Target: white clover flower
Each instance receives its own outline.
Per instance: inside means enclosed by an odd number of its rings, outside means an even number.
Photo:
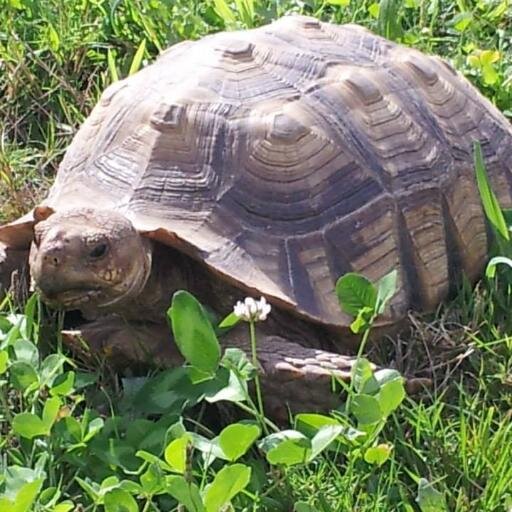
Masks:
[[[245,321],[265,321],[271,310],[271,306],[267,302],[265,298],[261,297],[259,301],[258,301],[248,296],[244,301],[238,301],[233,310],[235,315]]]

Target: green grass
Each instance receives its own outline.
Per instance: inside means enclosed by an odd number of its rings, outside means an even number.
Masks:
[[[210,1],[0,0],[0,223],[17,217],[43,197],[71,138],[108,84],[153,60],[162,49],[175,42],[221,30],[256,26],[288,12],[301,12],[339,23],[355,21],[406,44],[447,58],[508,116],[512,119],[512,1],[383,0],[379,2],[267,0]],[[269,466],[262,452],[253,448],[240,460],[253,471],[250,485],[232,501],[235,510],[286,510],[309,511],[438,511],[446,499],[447,511],[503,511],[512,510],[512,392],[512,327],[509,313],[512,303],[509,282],[502,276],[498,281],[480,283],[475,292],[467,286],[433,317],[412,319],[411,331],[382,343],[380,357],[399,368],[434,379],[430,392],[408,399],[386,420],[376,442],[393,448],[388,459],[382,466],[365,462],[361,447],[340,442],[308,464]],[[179,390],[170,373],[148,379],[141,395],[139,380],[118,377],[102,364],[93,372],[90,363],[69,359],[52,327],[31,301],[24,316],[14,316],[7,303],[0,318],[0,451],[0,495],[12,499],[22,489],[29,507],[0,501],[0,510],[64,511],[69,510],[122,510],[114,507],[126,501],[126,510],[135,510],[129,496],[135,496],[139,510],[181,510],[170,495],[156,490],[170,474],[135,455],[137,450],[149,451],[164,460],[163,448],[183,434],[175,424],[180,414],[163,400],[170,385]],[[199,465],[196,448],[191,471],[185,473],[203,489],[225,466],[220,460],[207,469]],[[185,429],[210,437],[200,406],[185,412]],[[20,433],[31,422],[48,429],[29,440]],[[31,414],[43,419],[48,421],[42,426],[32,417],[23,416],[14,424],[16,414]],[[148,396],[154,398],[153,408],[147,405]],[[103,481],[103,490],[94,488]]]

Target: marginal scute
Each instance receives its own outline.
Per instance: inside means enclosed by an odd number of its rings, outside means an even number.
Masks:
[[[439,79],[439,76],[430,58],[416,51],[407,52],[403,51],[400,51],[401,59],[408,68],[421,80],[428,86],[434,86]]]
[[[441,64],[445,69],[449,71],[451,75],[456,76],[458,76],[458,73],[456,69],[446,60],[442,58],[435,56],[436,57],[431,57]]]
[[[120,80],[113,83],[106,88],[102,94],[99,103],[102,107],[106,107],[110,104],[113,99],[122,89],[126,88],[128,84],[124,80]]]

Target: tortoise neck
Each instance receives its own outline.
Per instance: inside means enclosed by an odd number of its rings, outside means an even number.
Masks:
[[[165,316],[166,312],[170,305],[173,293],[180,289],[189,289],[189,282],[190,278],[188,266],[182,260],[182,256],[178,252],[156,243],[152,243],[149,273],[141,290],[120,312],[124,317],[147,321],[161,321]]]

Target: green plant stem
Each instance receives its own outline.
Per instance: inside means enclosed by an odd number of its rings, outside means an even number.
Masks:
[[[375,320],[376,316],[375,312],[370,319],[368,323],[368,327],[365,331],[362,338],[356,357],[355,365],[357,365],[362,356],[366,345],[368,341],[371,330],[371,326]],[[347,412],[349,410],[350,402],[354,389],[354,376],[352,371],[351,373],[351,377],[348,391],[347,402],[346,406]]]
[[[266,430],[265,416],[261,390],[260,376],[258,371],[256,371],[255,379],[255,383],[257,403],[258,412],[259,414],[262,427]],[[252,363],[257,370],[259,367],[259,363],[257,357],[257,348],[255,328],[255,323],[252,319],[249,323],[250,339],[251,343]]]
[[[259,412],[256,407],[252,400],[248,400],[252,407],[248,406],[241,402],[236,402],[237,406],[244,411],[254,416],[256,411],[257,417],[262,425],[265,434],[268,435],[270,432],[267,427],[269,427],[272,431],[276,432],[280,430],[277,425],[272,422],[272,421],[265,417],[260,417]]]
[[[147,512],[149,509],[151,505],[152,501],[152,497],[148,497],[146,500],[146,501],[142,510],[142,512]]]

